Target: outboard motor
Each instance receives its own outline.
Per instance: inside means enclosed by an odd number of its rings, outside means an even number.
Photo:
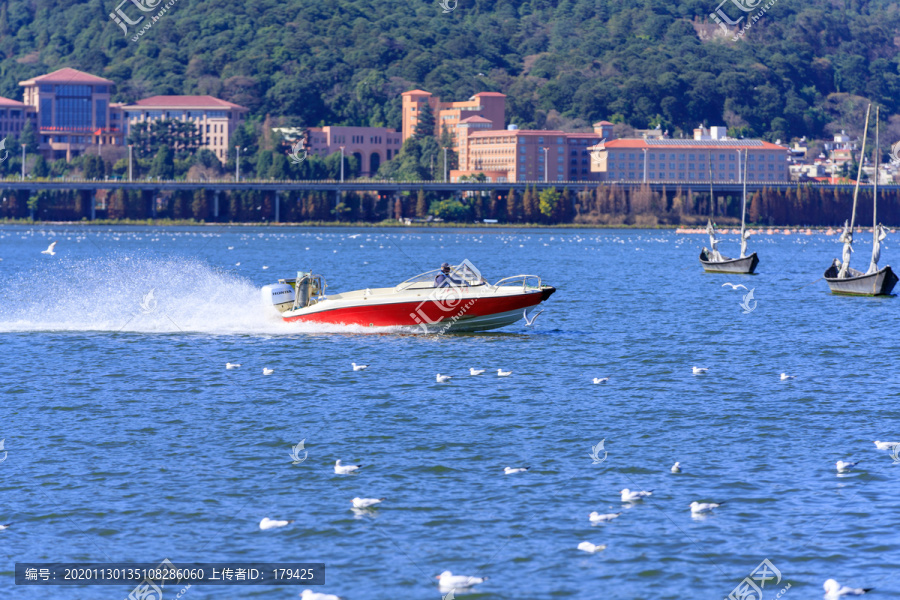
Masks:
[[[261,292],[262,301],[265,306],[272,306],[281,313],[291,309],[294,306],[295,296],[294,288],[283,279],[280,283],[267,285],[262,287]]]

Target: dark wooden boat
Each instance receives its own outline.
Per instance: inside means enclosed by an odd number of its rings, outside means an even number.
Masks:
[[[890,266],[886,266],[871,274],[866,274],[852,268],[848,269],[848,277],[838,278],[840,268],[836,260],[829,269],[825,272],[824,277],[830,288],[832,293],[836,294],[860,296],[869,296],[890,295],[895,285],[898,281],[898,277],[892,270]]]
[[[753,274],[759,262],[758,256],[755,252],[746,257],[733,259],[723,256],[723,261],[709,261],[708,249],[704,248],[700,254],[700,260],[705,272],[712,273]]]

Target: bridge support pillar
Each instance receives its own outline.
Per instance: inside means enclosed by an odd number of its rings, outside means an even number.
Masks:
[[[278,191],[276,189],[275,194],[275,222],[278,223],[280,222],[280,196]]]
[[[93,222],[96,218],[96,190],[91,190],[90,193],[91,214],[90,218]]]

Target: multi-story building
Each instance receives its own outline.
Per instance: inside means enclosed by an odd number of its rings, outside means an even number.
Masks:
[[[401,134],[393,129],[378,127],[326,126],[308,128],[306,142],[307,152],[321,156],[326,156],[335,152],[340,152],[342,147],[346,156],[355,156],[360,165],[360,175],[365,177],[374,176],[382,162],[393,159],[402,147]]]
[[[110,97],[113,85],[112,81],[70,68],[63,68],[48,74],[35,77],[19,83],[24,89],[24,103],[37,113],[37,127],[39,138],[39,149],[46,158],[69,160],[85,151],[88,147],[96,145],[122,145],[123,133],[111,119]]]
[[[503,130],[505,121],[505,95],[497,92],[481,92],[464,101],[454,102],[441,102],[440,98],[422,90],[412,90],[402,94],[402,140],[404,141],[413,135],[419,120],[419,115],[426,104],[431,106],[435,123],[434,135],[440,139],[444,132],[448,132],[452,143],[456,144],[458,124],[469,118],[476,116],[486,119],[490,123],[489,130]]]
[[[237,127],[243,122],[247,108],[208,95],[206,96],[155,96],[137,101],[133,104],[122,106],[127,135],[129,128],[139,122],[172,119],[195,123],[201,137],[200,146],[210,149],[221,162],[226,163],[230,137]]]
[[[482,174],[491,182],[552,181],[588,181],[599,180],[599,176],[591,171],[589,149],[602,140],[612,136],[612,124],[605,122],[594,124],[594,133],[570,133],[553,130],[520,130],[512,126],[505,130],[492,130],[490,121],[477,115],[463,120],[458,127],[459,169],[450,172],[451,181],[458,181],[460,177]]]
[[[8,136],[18,137],[28,119],[33,117],[33,112],[28,105],[18,101],[2,97],[0,97],[0,138],[4,139]]]
[[[765,181],[780,182],[789,180],[787,157],[788,149],[782,146],[759,140],[721,139],[667,139],[621,139],[604,142],[589,149],[592,155],[591,170],[604,181],[710,181],[741,181],[741,171],[744,151],[747,152],[747,181]]]

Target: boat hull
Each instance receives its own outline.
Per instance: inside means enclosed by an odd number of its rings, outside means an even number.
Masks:
[[[711,261],[707,260],[708,256],[706,252],[701,252],[700,259],[701,264],[706,272],[713,273],[746,274],[753,274],[759,262],[758,256],[755,252],[748,256],[741,258],[722,261]]]
[[[507,326],[523,318],[525,311],[539,304],[555,292],[555,288],[546,285],[541,288],[525,290],[520,293],[496,295],[490,294],[455,296],[449,299],[432,298],[356,304],[329,308],[323,303],[318,310],[297,314],[285,313],[283,317],[285,321],[371,327],[404,327],[420,333],[467,332],[485,331]]]
[[[841,295],[868,296],[890,295],[898,280],[897,276],[892,270],[890,266],[886,266],[874,273],[867,274],[851,269],[851,277],[838,278],[838,267],[834,265],[826,271],[824,277],[830,288],[832,293]]]

